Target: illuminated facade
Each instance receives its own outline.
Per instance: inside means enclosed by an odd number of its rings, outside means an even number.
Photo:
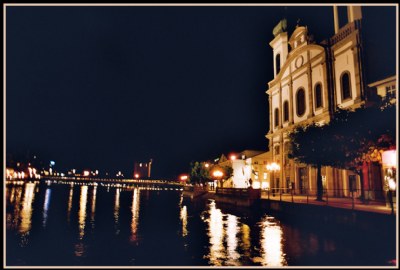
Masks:
[[[270,152],[259,151],[253,150],[245,150],[241,152],[236,154],[232,154],[226,158],[225,155],[221,155],[218,164],[222,166],[231,166],[233,169],[233,176],[225,181],[224,187],[242,188],[246,188],[250,186],[250,184],[255,188],[262,188],[266,189],[270,186],[269,182],[270,182],[269,172],[267,172],[266,166],[271,160],[271,156]]]
[[[270,129],[266,136],[269,141],[269,146],[272,160],[280,165],[280,170],[274,174],[274,178],[271,182],[273,188],[281,188],[285,191],[290,187],[301,193],[315,193],[317,189],[317,170],[305,164],[299,164],[287,158],[287,153],[289,144],[288,133],[298,125],[306,125],[314,122],[322,124],[329,122],[336,108],[357,108],[369,101],[369,94],[366,90],[362,55],[361,28],[362,14],[360,6],[347,6],[348,21],[343,27],[339,28],[338,8],[333,6],[335,35],[320,44],[316,44],[308,33],[308,27],[298,25],[289,38],[285,21],[281,21],[274,29],[274,39],[269,43],[273,50],[274,77],[268,84],[267,94],[269,98]],[[349,187],[349,179],[357,179],[355,188],[359,191],[361,187],[359,177],[349,170],[341,170],[329,167],[322,167],[322,174],[323,186],[330,196],[350,196]],[[381,180],[376,177],[371,181],[377,181],[373,188],[380,189]],[[373,192],[367,195],[374,197]]]

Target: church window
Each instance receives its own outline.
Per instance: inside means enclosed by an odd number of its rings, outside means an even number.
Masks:
[[[302,88],[301,88],[297,90],[296,97],[296,111],[298,116],[302,116],[304,115],[306,108],[305,102],[306,104],[305,95],[305,90]]]
[[[342,101],[346,100],[351,98],[351,84],[350,79],[349,72],[345,71],[347,72],[342,73],[341,78],[341,89]]]
[[[276,127],[278,127],[279,123],[279,110],[277,107],[275,110],[274,121],[275,128]]]
[[[321,83],[317,83],[315,87],[315,108],[317,109],[322,107],[322,87]]]
[[[276,67],[276,74],[279,74],[281,65],[280,62],[280,54],[277,54],[275,59]]]
[[[283,122],[285,122],[289,121],[289,105],[288,101],[285,101],[283,104]]]

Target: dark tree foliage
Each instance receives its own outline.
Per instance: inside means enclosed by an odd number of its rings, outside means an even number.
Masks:
[[[361,107],[355,110],[347,110],[338,108],[333,116],[332,120],[326,125],[320,126],[314,123],[304,127],[300,126],[289,134],[290,141],[289,158],[293,158],[295,161],[308,164],[317,168],[317,187],[318,191],[317,200],[322,199],[322,180],[320,172],[321,166],[329,166],[351,170],[358,174],[361,179],[362,197],[363,195],[362,164],[369,157],[371,153],[375,153],[379,150],[384,150],[396,147],[396,107],[387,103],[383,106]]]
[[[289,146],[288,157],[300,163],[304,163],[317,168],[317,200],[322,200],[323,192],[321,169],[322,166],[331,165],[332,161],[330,154],[333,148],[330,139],[330,137],[326,130],[327,126],[321,126],[315,123],[313,123],[307,126],[297,126],[289,135],[290,142]]]
[[[203,163],[199,162],[193,162],[190,164],[190,168],[189,181],[192,183],[199,184],[203,184],[211,180],[211,177],[209,168],[205,167]]]

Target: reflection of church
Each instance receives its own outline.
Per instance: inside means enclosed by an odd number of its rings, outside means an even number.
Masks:
[[[368,100],[368,94],[363,65],[363,48],[361,40],[361,28],[362,14],[360,6],[348,6],[347,11],[348,22],[339,29],[339,16],[337,7],[334,7],[334,21],[335,35],[320,44],[315,44],[308,34],[307,27],[298,25],[289,38],[286,29],[286,20],[281,21],[273,30],[274,39],[269,43],[273,50],[274,78],[268,84],[267,92],[269,99],[270,130],[266,136],[269,140],[269,147],[273,161],[279,164],[281,169],[270,181],[271,188],[287,188],[293,185],[297,192],[309,192],[315,195],[317,173],[315,169],[303,164],[298,164],[287,158],[288,139],[287,134],[298,124],[304,125],[314,122],[323,124],[329,122],[336,107],[349,108],[355,108],[360,106]],[[323,187],[328,190],[329,196],[350,196],[349,189],[353,178],[359,195],[361,187],[359,177],[350,171],[337,169],[329,167],[322,167]],[[369,192],[368,196],[372,199],[382,199],[382,173],[381,166],[372,162],[366,165],[364,172],[364,190],[380,190],[380,192]]]

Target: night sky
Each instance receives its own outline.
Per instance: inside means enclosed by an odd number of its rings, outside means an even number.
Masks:
[[[306,25],[318,43],[334,34],[332,7],[298,6],[240,6],[201,6],[148,6],[76,7],[54,6],[6,6],[6,154],[31,152],[43,159],[54,160],[58,169],[85,168],[113,173],[119,169],[128,177],[132,177],[134,162],[153,160],[152,177],[174,179],[178,174],[188,171],[190,162],[217,158],[222,154],[246,149],[267,150],[268,142],[265,136],[269,128],[267,84],[273,77],[272,50],[268,44],[273,38],[272,30],[282,17],[287,17],[289,36],[300,18],[300,25]],[[370,7],[363,6],[363,26],[365,42],[368,83],[396,74],[396,7]]]

